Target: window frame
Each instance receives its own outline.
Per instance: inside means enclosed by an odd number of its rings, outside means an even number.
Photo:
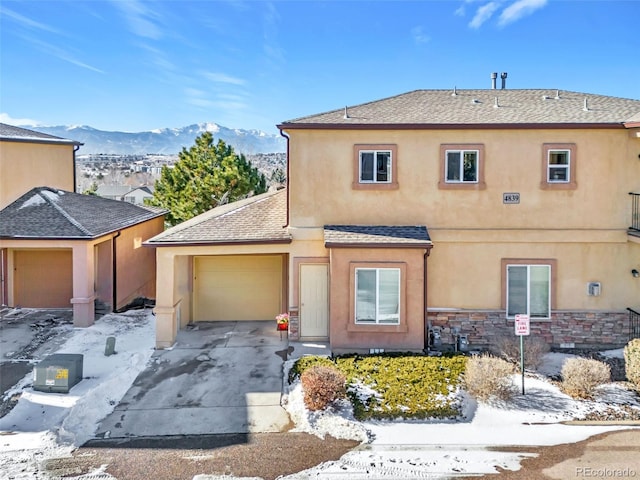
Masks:
[[[536,316],[534,317],[530,316],[531,321],[550,321],[552,313],[556,308],[557,272],[557,259],[526,259],[504,258],[501,261],[501,284],[502,282],[501,293],[502,299],[501,303],[502,307],[505,311],[505,317],[512,320],[516,315],[509,315],[508,306],[508,299],[509,295],[508,290],[508,267],[513,266],[524,266],[529,267],[534,266],[549,266],[548,316],[544,317]],[[527,312],[520,312],[530,315],[530,270],[528,267],[527,271]]]
[[[570,143],[545,143],[542,147],[542,166],[541,189],[550,190],[571,190],[577,188],[577,148],[576,144]],[[555,167],[550,163],[552,152],[567,152],[568,156],[568,163],[566,167],[568,180],[556,180],[550,179],[550,173],[552,168],[565,168],[561,165]]]
[[[355,267],[355,281],[353,286],[354,290],[354,323],[357,325],[371,325],[396,326],[400,324],[402,308],[401,302],[402,296],[401,292],[402,288],[402,272],[400,268],[396,267],[364,267]],[[374,321],[366,321],[358,320],[358,271],[372,271],[376,273],[375,286],[375,317]],[[383,271],[396,271],[398,276],[397,283],[397,319],[394,321],[385,321],[380,318],[380,273]]]
[[[438,187],[439,189],[462,190],[481,190],[486,189],[485,174],[484,175],[485,153],[484,144],[440,144],[440,173]],[[465,152],[476,152],[476,181],[453,180],[448,180],[447,176],[448,170],[448,152],[461,152],[461,158],[462,160]],[[461,162],[461,175],[463,175],[463,162]]]
[[[397,145],[393,144],[355,144],[353,150],[353,177],[352,188],[358,190],[390,190],[399,188],[397,170],[398,157],[397,156]],[[363,181],[361,178],[361,152],[374,152],[374,161],[376,161],[375,154],[388,151],[390,155],[388,172],[389,180],[385,181]]]

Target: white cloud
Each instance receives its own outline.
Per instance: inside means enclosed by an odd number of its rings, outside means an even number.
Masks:
[[[474,17],[469,24],[469,27],[476,29],[480,27],[484,23],[491,18],[491,17],[500,6],[499,2],[492,1],[478,8],[476,12]]]
[[[146,38],[157,40],[162,37],[162,29],[156,24],[160,19],[160,15],[156,12],[148,8],[149,3],[143,3],[137,0],[129,0],[125,1],[117,0],[113,0],[113,4],[122,12],[129,26],[129,29],[136,35]]]
[[[39,121],[27,118],[13,118],[7,113],[2,112],[0,115],[0,123],[3,123],[16,126],[20,126],[24,125],[33,126],[41,124]]]
[[[42,23],[31,19],[11,10],[3,7],[0,11],[4,17],[7,17],[13,20],[17,23],[25,27],[45,31],[52,33],[59,34],[63,33],[47,25]]]
[[[429,42],[430,41],[430,37],[425,33],[423,27],[421,26],[417,26],[411,29],[411,34],[413,39],[416,44],[424,44]]]
[[[547,0],[518,0],[503,10],[499,18],[498,23],[499,26],[503,26],[515,22],[523,17],[531,14],[537,10],[543,7],[547,4]]]
[[[242,86],[246,84],[245,80],[241,78],[232,76],[224,73],[216,72],[203,72],[203,76],[208,80],[212,82],[219,83],[223,83],[235,85]]]

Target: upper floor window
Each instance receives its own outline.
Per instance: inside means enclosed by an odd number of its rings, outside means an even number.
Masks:
[[[392,158],[391,150],[374,151],[360,150],[360,170],[359,179],[361,183],[390,183],[392,176],[391,168]]]
[[[577,188],[576,175],[576,167],[577,163],[576,154],[576,144],[543,144],[542,174],[541,189],[573,189]]]
[[[477,183],[478,179],[478,159],[479,155],[477,150],[446,150],[446,182],[466,182]]]
[[[397,146],[392,144],[367,144],[367,145],[354,145],[354,161],[353,188],[365,190],[368,189],[398,189],[397,172]]]
[[[480,144],[444,144],[440,146],[440,166],[441,164],[440,180],[438,186],[441,189],[482,189],[487,188],[484,179],[484,145]]]

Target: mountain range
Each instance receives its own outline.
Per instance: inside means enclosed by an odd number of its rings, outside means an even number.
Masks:
[[[282,136],[275,134],[270,134],[257,130],[232,129],[213,123],[201,123],[178,128],[166,128],[143,132],[134,133],[98,130],[89,126],[31,126],[25,127],[32,130],[80,142],[84,144],[78,152],[79,155],[90,154],[109,154],[128,155],[151,154],[178,154],[184,147],[188,148],[193,145],[196,137],[206,131],[212,132],[215,140],[221,139],[234,147],[235,152],[246,154],[269,153],[278,153],[286,151],[286,141]]]

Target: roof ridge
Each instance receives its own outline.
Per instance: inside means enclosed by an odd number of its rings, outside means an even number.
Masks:
[[[70,223],[76,227],[83,233],[88,236],[92,236],[92,233],[76,220],[58,204],[46,195],[41,194],[44,191],[46,191],[60,195],[50,187],[41,187],[37,189],[37,193],[44,201],[50,205],[66,218]],[[72,193],[74,192],[66,192],[63,194]]]

